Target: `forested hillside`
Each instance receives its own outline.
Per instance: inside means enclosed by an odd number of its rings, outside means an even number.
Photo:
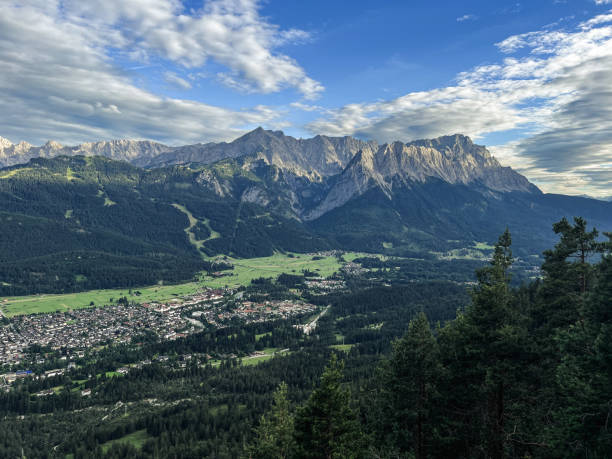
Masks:
[[[99,157],[60,157],[53,159],[33,159],[25,166],[17,166],[0,171],[0,295],[15,295],[42,292],[63,292],[120,286],[130,287],[188,280],[207,266],[203,258],[219,254],[247,257],[272,255],[276,250],[310,251],[329,246],[325,241],[314,236],[297,221],[264,211],[260,206],[231,197],[219,197],[198,183],[200,170],[180,166],[147,171],[128,164]],[[194,244],[185,230],[190,227],[190,217],[196,218],[193,229]]]
[[[500,238],[489,266],[477,271],[478,285],[473,289],[471,304],[443,327],[432,328],[427,316],[437,319],[436,311],[423,311],[411,320],[403,337],[394,342],[392,353],[378,364],[378,372],[350,392],[342,383],[342,364],[332,358],[317,387],[303,405],[293,411],[286,401],[286,388],[281,386],[275,397],[274,407],[261,421],[248,450],[251,457],[460,457],[464,458],[583,457],[607,458],[612,450],[612,435],[609,424],[612,392],[612,316],[610,307],[612,295],[612,233],[605,233],[609,241],[597,242],[597,230],[588,230],[585,220],[578,218],[572,223],[562,220],[553,227],[560,239],[555,248],[546,252],[542,280],[516,289],[510,288],[509,268],[513,262],[510,233],[506,231]],[[599,258],[594,264],[588,263],[596,253]]]
[[[81,156],[32,159],[28,164],[0,169],[0,296],[46,293],[57,293],[116,287],[130,287],[187,281],[206,268],[211,257],[222,256],[241,258],[269,256],[276,252],[308,252],[337,249],[428,259],[434,254],[470,249],[475,244],[490,245],[507,226],[512,231],[516,256],[525,261],[539,254],[554,241],[548,228],[561,217],[582,214],[599,227],[612,226],[612,204],[592,199],[543,194],[516,172],[509,172],[495,163],[481,171],[470,166],[473,182],[447,181],[434,177],[413,177],[413,164],[400,155],[400,167],[389,167],[393,173],[379,184],[380,174],[373,169],[361,177],[350,164],[342,174],[321,178],[305,176],[271,163],[264,154],[256,153],[206,164],[193,164],[147,169],[97,156]],[[443,152],[431,150],[432,154],[445,156],[446,175],[463,173],[470,155],[491,162],[485,148],[473,145],[467,138],[454,136],[466,145],[450,143]],[[516,181],[527,190],[501,191],[488,188],[478,180],[485,172],[490,181],[509,173],[509,187]],[[463,151],[465,145],[476,152]],[[425,162],[418,167],[434,167]]]

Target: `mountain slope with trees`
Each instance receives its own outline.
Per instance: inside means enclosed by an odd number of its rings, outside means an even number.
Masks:
[[[294,139],[279,132],[258,129],[229,144],[208,145],[212,156],[188,156],[203,161],[148,169],[99,156],[63,156],[31,159],[27,164],[0,169],[0,295],[13,295],[40,292],[63,292],[110,287],[124,287],[189,280],[206,266],[206,258],[218,256],[257,257],[285,251],[306,252],[330,249],[365,251],[405,257],[426,256],[465,249],[477,243],[489,243],[508,226],[515,239],[515,253],[525,260],[538,254],[552,243],[548,227],[562,217],[580,214],[599,227],[612,226],[612,203],[583,198],[544,194],[517,172],[501,166],[483,146],[476,145],[468,137],[457,135],[379,147],[349,138]]]

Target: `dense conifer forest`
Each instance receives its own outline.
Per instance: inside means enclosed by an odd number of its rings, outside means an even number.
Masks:
[[[25,379],[0,397],[0,457],[31,457],[256,457],[389,457],[539,458],[574,457],[606,458],[612,450],[610,423],[612,391],[612,312],[612,235],[604,232],[603,238],[580,217],[573,221],[562,220],[553,227],[559,242],[544,254],[542,279],[516,286],[511,285],[512,246],[508,231],[500,237],[489,264],[477,270],[475,285],[469,289],[451,281],[426,281],[373,285],[369,282],[352,285],[352,293],[315,296],[310,300],[332,307],[322,318],[314,334],[307,336],[293,328],[290,320],[213,329],[171,342],[161,342],[144,335],[131,344],[110,346],[79,362],[78,372],[43,380]],[[286,348],[289,353],[255,365],[246,365],[243,357],[254,350],[270,347]],[[151,358],[152,363],[118,378],[108,374],[115,368]],[[100,377],[88,380],[91,397],[70,389],[92,374]],[[183,357],[204,354],[213,359],[203,366]],[[60,388],[52,396],[38,397],[33,394],[49,388]],[[276,288],[276,284],[254,283],[254,289]],[[296,281],[286,276],[277,280],[279,286]]]

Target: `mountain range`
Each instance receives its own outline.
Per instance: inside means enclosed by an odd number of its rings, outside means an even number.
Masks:
[[[483,146],[475,145],[468,137],[461,135],[446,136],[431,140],[418,140],[405,144],[398,142],[383,145],[350,137],[331,137],[319,135],[309,139],[298,139],[285,135],[280,131],[269,131],[260,127],[231,142],[199,144],[172,147],[146,140],[119,140],[84,143],[76,146],[65,146],[50,140],[44,146],[36,147],[24,142],[13,144],[7,139],[0,137],[0,167],[25,163],[30,159],[39,157],[48,158],[60,156],[102,156],[112,159],[130,162],[135,165],[149,168],[192,163],[210,164],[223,159],[257,155],[269,164],[297,175],[320,181],[327,177],[342,173],[349,165],[362,171],[381,185],[387,178],[403,176],[410,179],[422,181],[429,177],[437,177],[450,183],[471,183],[480,180],[487,187],[501,191],[521,190],[526,191],[535,189],[526,179],[508,168],[502,169],[500,165]]]
[[[483,189],[506,192],[513,191],[538,192],[537,188],[524,177],[509,168],[503,168],[484,146],[474,145],[468,137],[460,135],[446,136],[431,140],[419,140],[405,144],[400,142],[382,145],[349,137],[329,137],[320,135],[309,139],[298,139],[285,135],[280,131],[270,131],[258,128],[231,142],[211,143],[171,147],[150,141],[120,140],[86,143],[70,147],[51,141],[40,147],[35,147],[23,142],[15,144],[0,137],[0,167],[24,163],[33,158],[51,158],[59,156],[102,156],[115,160],[127,161],[137,166],[152,168],[183,164],[209,164],[232,158],[243,158],[241,168],[251,168],[255,159],[268,166],[276,168],[295,179],[303,178],[312,183],[326,183],[326,195],[315,208],[307,209],[300,205],[299,218],[312,220],[377,186],[390,196],[393,187],[413,181],[422,182],[435,177],[449,183],[479,186]],[[265,194],[263,189],[249,191],[248,197]],[[299,193],[292,196],[295,203],[303,204]],[[290,183],[286,183],[292,192],[299,191]],[[309,197],[311,191],[305,191],[304,196]]]
[[[516,253],[524,257],[536,255],[553,241],[552,222],[579,214],[603,229],[612,229],[612,202],[543,193],[518,172],[503,166],[484,147],[459,134],[433,139],[383,145],[350,137],[318,137],[299,139],[259,128],[233,141],[172,147],[148,141],[127,140],[89,143],[67,148],[51,141],[39,148],[0,139],[0,161],[11,166],[0,169],[0,275],[0,292],[59,291],[182,280],[191,276],[212,256],[227,255],[238,257],[263,256],[278,251],[309,251],[334,248],[423,257],[472,246],[478,242],[492,242],[508,226],[513,234]]]

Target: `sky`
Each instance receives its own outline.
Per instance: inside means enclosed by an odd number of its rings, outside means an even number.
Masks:
[[[384,143],[462,133],[487,146],[503,165],[512,166],[546,192],[603,197],[612,196],[612,0],[531,0],[527,1],[479,0],[450,1],[392,0],[204,0],[0,0],[0,137],[40,145],[52,139],[68,146],[88,141],[120,139],[149,139],[172,145],[231,140],[259,125],[298,137],[351,135]]]

